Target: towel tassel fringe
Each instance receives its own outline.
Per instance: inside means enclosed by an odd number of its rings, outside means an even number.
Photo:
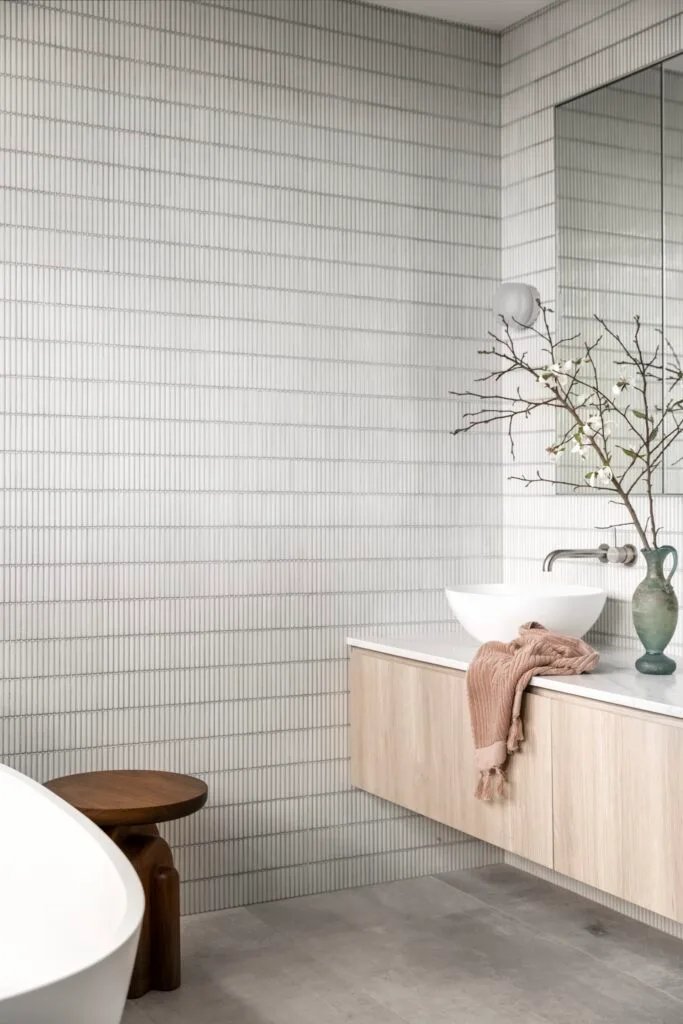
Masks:
[[[494,796],[494,785],[495,787],[495,795],[501,797],[505,796],[506,780],[505,772],[500,766],[492,769],[481,772],[475,792],[475,798],[481,800],[488,802],[492,801]]]

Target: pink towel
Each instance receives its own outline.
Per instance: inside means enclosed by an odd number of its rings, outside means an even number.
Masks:
[[[529,682],[536,675],[573,675],[591,671],[599,661],[599,654],[581,639],[550,632],[535,621],[520,627],[519,636],[509,644],[491,640],[480,647],[467,672],[466,680],[470,717],[476,752],[476,766],[479,772],[479,780],[475,794],[478,799],[491,800],[494,794],[494,782],[497,778],[497,795],[504,794],[505,768],[508,755],[518,750],[519,744],[524,738],[521,717],[522,696]]]

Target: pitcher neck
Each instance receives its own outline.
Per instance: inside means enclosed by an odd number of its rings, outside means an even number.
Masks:
[[[647,565],[647,575],[652,576],[663,577],[663,563],[669,551],[656,548],[652,549],[644,549],[642,552],[645,558]]]

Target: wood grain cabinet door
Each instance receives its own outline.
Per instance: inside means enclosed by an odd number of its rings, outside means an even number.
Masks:
[[[590,701],[555,698],[552,713],[555,870],[676,921],[683,919],[683,722]]]
[[[526,696],[524,717],[526,738],[522,751],[511,759],[508,797],[487,804],[473,798],[477,780],[464,677],[462,672],[354,649],[350,661],[351,778],[355,786],[543,865],[552,866],[552,830],[551,725],[550,700],[534,693]]]

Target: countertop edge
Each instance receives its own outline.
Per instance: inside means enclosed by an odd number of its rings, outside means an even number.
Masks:
[[[683,719],[683,705],[671,705],[660,699],[654,699],[633,694],[620,693],[591,683],[597,683],[600,678],[599,674],[588,673],[574,677],[560,676],[554,677],[537,676],[530,685],[530,689],[559,693],[672,718]],[[411,649],[409,646],[392,644],[391,640],[376,640],[349,637],[346,641],[346,646],[417,662],[465,672],[471,659],[468,655],[474,655],[477,648],[473,645],[470,652],[461,651],[459,657]],[[605,676],[617,677],[622,674],[626,677],[633,674],[616,666],[609,669]],[[666,679],[672,677],[645,677],[646,680]],[[428,642],[429,638],[425,637],[424,641]]]
[[[469,660],[465,660],[436,654],[431,654],[424,652],[410,651],[394,646],[390,642],[374,641],[365,639],[347,638],[346,643],[347,647],[355,647],[373,652],[434,665],[441,667],[450,668],[462,671],[466,671],[469,666]]]

